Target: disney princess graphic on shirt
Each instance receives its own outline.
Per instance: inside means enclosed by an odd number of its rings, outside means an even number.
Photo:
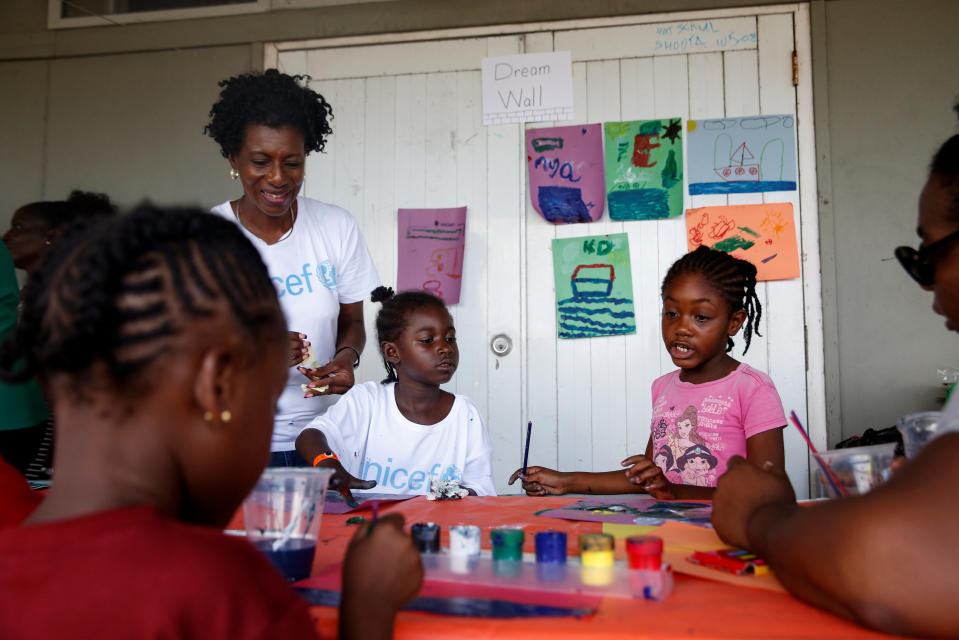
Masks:
[[[668,481],[675,483],[683,483],[678,469],[675,465],[674,457],[669,446],[664,443],[656,452],[653,457],[653,461],[663,472]]]
[[[681,477],[684,484],[696,486],[715,486],[716,480],[714,470],[717,465],[717,459],[705,445],[695,445],[687,450],[676,462],[677,466],[680,470]]]
[[[695,406],[689,405],[675,421],[673,428],[668,432],[667,443],[673,455],[673,459],[676,463],[677,468],[681,471],[677,461],[688,449],[697,445],[705,445],[706,441],[698,430],[698,414]]]

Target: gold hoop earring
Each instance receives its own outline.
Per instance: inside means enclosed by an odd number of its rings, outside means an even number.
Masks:
[[[228,410],[223,410],[221,413],[220,418],[222,422],[227,423],[231,421],[232,415],[230,411]]]
[[[231,169],[229,174],[232,180],[237,180],[239,176],[239,171],[235,168],[231,168]]]

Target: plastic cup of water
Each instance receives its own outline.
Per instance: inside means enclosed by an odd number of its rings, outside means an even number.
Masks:
[[[830,450],[821,452],[821,457],[828,464],[837,480],[847,491],[850,496],[863,494],[884,483],[890,478],[891,466],[895,453],[896,443],[884,443],[877,445]],[[817,478],[825,495],[832,498],[840,497],[817,466]]]
[[[291,582],[309,577],[312,568],[328,483],[333,470],[328,468],[298,467],[267,468],[243,504],[244,520],[248,539],[258,549],[263,552],[276,568]]]
[[[900,418],[897,423],[897,428],[902,435],[905,455],[910,459],[914,458],[925,445],[935,437],[940,421],[941,412],[933,411],[908,414]]]

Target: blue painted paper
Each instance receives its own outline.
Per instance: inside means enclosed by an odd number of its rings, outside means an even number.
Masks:
[[[772,191],[796,191],[795,136],[795,120],[792,115],[784,114],[687,121],[687,168],[690,195],[750,193]]]

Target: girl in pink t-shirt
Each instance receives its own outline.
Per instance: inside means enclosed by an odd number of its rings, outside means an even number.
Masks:
[[[776,389],[769,376],[731,358],[732,338],[743,328],[746,353],[761,317],[761,305],[756,294],[756,268],[751,263],[703,246],[677,260],[670,268],[662,284],[663,311],[662,330],[664,343],[673,362],[679,369],[655,380],[652,386],[653,414],[650,437],[645,454],[628,457],[622,464],[629,469],[599,473],[563,472],[530,465],[525,476],[517,469],[509,483],[520,477],[528,495],[553,495],[567,493],[588,493],[601,494],[645,492],[662,499],[685,498],[711,498],[718,477],[725,471],[729,459],[737,454],[771,468],[784,469],[783,430],[786,418]]]

